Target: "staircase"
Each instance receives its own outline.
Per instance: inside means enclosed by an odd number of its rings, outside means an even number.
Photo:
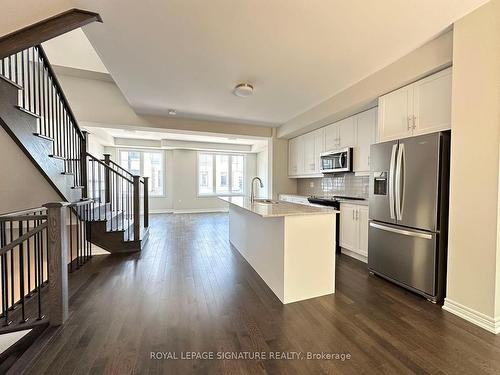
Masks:
[[[87,152],[87,134],[81,130],[41,44],[23,50],[0,60],[0,123],[8,133],[62,198],[66,202],[88,199],[92,200],[89,218],[89,236],[90,242],[112,253],[118,253],[139,251],[148,239],[148,178],[132,175],[110,159],[108,154],[102,160]]]
[[[57,327],[65,322],[69,315],[70,291],[68,285],[71,280],[78,280],[72,292],[77,292],[82,282],[81,277],[93,277],[77,271],[92,259],[92,243],[112,253],[139,252],[149,237],[149,199],[148,178],[133,175],[111,160],[109,154],[99,158],[89,153],[87,147],[87,133],[81,130],[41,44],[44,41],[91,22],[102,22],[98,14],[82,10],[72,9],[0,38],[0,124],[59,195],[62,201],[49,203],[42,207],[0,215],[0,337],[4,338],[20,332],[29,332],[13,346],[0,353],[0,373],[21,374],[32,360],[43,352],[43,348],[57,331]]]

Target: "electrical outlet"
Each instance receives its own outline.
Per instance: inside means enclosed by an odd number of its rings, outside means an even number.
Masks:
[[[310,183],[310,188],[314,188],[314,183],[312,180]]]

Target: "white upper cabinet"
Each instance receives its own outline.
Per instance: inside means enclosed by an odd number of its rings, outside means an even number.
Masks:
[[[450,129],[451,127],[451,103],[452,73],[450,68],[443,71],[416,82],[413,86],[414,126],[414,135],[425,134]]]
[[[385,141],[408,137],[412,135],[411,117],[412,111],[413,89],[410,87],[405,87],[392,92],[379,98],[378,115],[379,137],[379,141]]]
[[[322,128],[317,130],[289,140],[289,162],[288,175],[297,177],[298,176],[304,177],[315,176],[313,175],[320,176],[320,155],[324,149],[324,129]]]
[[[355,144],[355,115],[347,118],[336,123],[338,127],[339,131],[339,144],[340,148],[353,147]]]
[[[325,130],[324,128],[320,128],[313,132],[314,133],[315,151],[314,149],[315,155],[314,154],[315,160],[315,168],[314,173],[316,174],[320,174],[321,165],[321,161],[320,154],[324,152],[325,150]]]
[[[315,133],[311,132],[303,136],[304,154],[304,174],[311,174],[315,173],[316,169],[316,163],[315,140]]]
[[[330,125],[325,127],[325,151],[329,151],[342,148],[354,146],[355,142],[355,134],[354,125],[355,117],[353,116]]]
[[[324,134],[325,139],[324,143],[325,147],[325,151],[328,151],[336,149],[340,147],[339,129],[337,125],[338,124],[332,124],[325,127],[325,136]]]
[[[299,164],[303,163],[302,154],[303,156],[302,147],[302,142],[300,138],[301,137],[297,137],[289,140],[289,153],[288,168],[288,172],[289,176],[294,176],[299,175],[301,171],[299,167]]]
[[[355,126],[356,134],[356,143],[353,152],[353,170],[358,174],[368,174],[370,171],[370,146],[376,142],[377,116],[377,108],[374,108],[356,115],[356,128]]]
[[[442,71],[409,85],[385,95],[379,98],[378,120],[379,142],[392,140],[444,130],[451,129],[451,91],[452,75],[451,68]]]

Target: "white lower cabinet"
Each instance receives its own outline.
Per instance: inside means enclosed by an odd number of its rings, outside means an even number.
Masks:
[[[362,256],[357,259],[366,260],[368,253],[368,207],[349,203],[341,203],[340,208],[340,246],[345,249]]]

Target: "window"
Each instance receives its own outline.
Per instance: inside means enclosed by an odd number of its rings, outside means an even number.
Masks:
[[[158,151],[120,150],[120,165],[134,175],[139,175],[149,177],[149,192],[151,196],[161,196],[165,195],[164,188],[164,152]]]
[[[205,153],[198,153],[198,195],[244,195],[245,156],[243,155]]]

